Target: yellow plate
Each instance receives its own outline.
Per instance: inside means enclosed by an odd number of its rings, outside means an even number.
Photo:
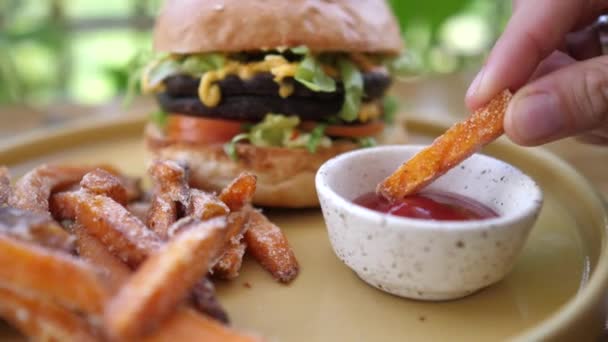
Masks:
[[[331,250],[319,210],[270,211],[270,217],[285,230],[301,263],[302,273],[291,286],[284,286],[274,282],[254,261],[246,260],[239,279],[218,284],[219,296],[229,313],[236,328],[258,332],[272,340],[289,341],[348,341],[443,340],[458,341],[519,339],[528,340],[588,340],[601,334],[605,318],[603,305],[608,282],[608,261],[606,237],[607,217],[606,209],[590,185],[568,165],[540,149],[524,149],[500,140],[484,151],[514,164],[535,178],[544,190],[546,201],[540,217],[513,272],[498,284],[467,298],[455,301],[435,303],[412,301],[388,295],[366,285],[335,257]],[[118,122],[87,124],[29,136],[10,143],[0,150],[0,164],[8,164],[16,175],[42,162],[112,162],[131,174],[143,175],[145,155],[140,136],[143,126],[142,119],[129,119]],[[428,141],[446,128],[415,121],[407,124],[415,142]],[[4,328],[3,341],[12,334]]]

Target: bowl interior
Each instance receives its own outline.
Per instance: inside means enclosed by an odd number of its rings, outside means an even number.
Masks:
[[[458,194],[475,200],[487,206],[500,215],[522,212],[541,201],[542,197],[540,190],[534,181],[515,167],[494,158],[479,154],[475,154],[451,170],[429,185],[426,189]],[[322,183],[345,200],[350,201],[367,192],[374,191],[377,184],[392,172],[401,164],[423,148],[423,146],[411,145],[407,146],[385,146],[355,151],[344,154],[329,161],[320,169],[320,175],[323,179]]]

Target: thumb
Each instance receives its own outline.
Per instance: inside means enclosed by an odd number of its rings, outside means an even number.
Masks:
[[[542,77],[525,86],[518,91],[513,98],[506,113],[504,125],[506,134],[515,142],[524,145],[538,145],[565,137],[604,129],[608,130],[608,56],[603,56],[570,65]]]

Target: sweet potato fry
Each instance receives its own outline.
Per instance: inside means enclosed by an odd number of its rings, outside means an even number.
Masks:
[[[0,207],[2,207],[8,205],[8,203],[11,193],[10,175],[8,169],[5,167],[0,167]]]
[[[209,219],[218,216],[226,215],[230,210],[227,205],[214,194],[205,192],[198,189],[190,189],[190,205],[185,213],[188,215],[203,220]]]
[[[252,336],[245,335],[234,331],[211,319],[197,313],[193,310],[182,306],[172,317],[162,322],[156,331],[141,340],[145,342],[162,342],[171,341],[188,342],[211,341],[236,342],[260,342],[262,339]]]
[[[49,201],[49,210],[53,218],[58,221],[69,220],[74,220],[76,217],[78,208],[78,204],[80,193],[79,191],[65,191],[52,194]]]
[[[160,248],[162,241],[154,232],[150,230],[138,219],[125,208],[108,197],[101,195],[94,195],[84,192],[77,197],[78,201],[77,222],[83,226],[89,234],[95,237],[106,246],[108,250],[132,267],[136,267],[148,256]]]
[[[224,250],[224,252],[220,259],[215,263],[212,269],[212,273],[215,278],[228,280],[236,278],[239,274],[240,269],[242,264],[242,260],[247,246],[243,239],[239,243],[235,244],[230,243]]]
[[[199,280],[194,286],[191,292],[191,301],[193,305],[198,311],[207,315],[225,324],[229,323],[229,319],[227,314],[217,299],[215,292],[215,287],[209,278],[205,277]]]
[[[46,214],[38,213],[34,213],[10,207],[0,207],[0,234],[23,241],[36,243],[49,248],[62,250],[71,253],[74,249],[74,238]]]
[[[104,322],[111,336],[118,339],[131,340],[150,332],[157,324],[167,318],[175,308],[190,292],[197,281],[207,272],[211,260],[216,254],[223,243],[227,222],[225,217],[219,217],[206,221],[194,221],[192,227],[184,230],[164,245],[162,249],[147,259],[107,305],[104,316]]]
[[[256,189],[257,180],[256,176],[250,173],[245,172],[242,173],[236,178],[220,193],[219,198],[222,201],[228,206],[231,211],[238,211],[246,205],[250,203],[252,199]]]
[[[418,191],[476,152],[482,147],[496,139],[503,134],[503,118],[512,94],[506,89],[485,107],[475,112],[464,121],[454,125],[441,135],[428,147],[424,149],[400,166],[397,170],[378,185],[377,192],[391,201],[396,201]]]
[[[166,240],[169,236],[169,228],[178,220],[178,203],[174,201],[168,193],[160,193],[154,195],[151,202],[150,209],[148,212],[146,220],[148,227],[158,235],[161,239]]]
[[[111,293],[115,293],[131,274],[131,270],[128,266],[115,256],[111,254],[99,240],[92,236],[80,225],[76,224],[74,228],[74,233],[76,237],[77,250],[80,257],[99,268],[103,270],[108,279],[108,287]]]
[[[124,206],[126,205],[128,200],[126,188],[118,177],[102,169],[96,169],[84,175],[80,183],[81,187],[94,194],[105,195],[111,198],[115,201]]]
[[[150,202],[142,201],[138,201],[130,203],[127,206],[128,211],[143,222],[146,222],[148,213],[150,209],[151,205],[151,203]]]
[[[120,259],[108,252],[105,246],[95,238],[90,235],[81,227],[77,225],[74,230],[77,237],[77,245],[80,256],[87,261],[96,266],[105,270],[109,278],[109,287],[112,293],[116,292],[120,287],[130,277],[132,270],[123,263]],[[228,317],[215,295],[215,290],[213,285],[209,279],[205,277],[196,283],[191,294],[192,305],[198,310],[222,322],[228,323]]]
[[[186,169],[176,162],[169,160],[158,160],[153,162],[148,171],[155,183],[155,188],[150,210],[147,217],[147,226],[154,231],[163,239],[168,239],[168,228],[178,219],[179,209],[185,210],[189,207],[190,195],[189,187],[187,181]]]
[[[271,273],[274,278],[283,283],[289,283],[296,277],[299,271],[299,266],[294,254],[285,236],[279,227],[270,222],[262,213],[256,210],[251,210],[247,227],[244,237],[247,244],[248,251],[265,269]]]
[[[20,209],[46,213],[49,209],[49,198],[52,192],[62,188],[68,187],[79,182],[85,174],[96,169],[96,167],[86,166],[52,165],[42,165],[29,172],[16,182],[14,191],[9,202],[12,206]]]
[[[188,207],[189,199],[189,188],[187,180],[187,173],[184,167],[175,161],[167,160],[158,160],[153,162],[148,171],[158,188],[160,193],[167,193],[173,201],[181,203],[184,207]]]
[[[63,304],[67,306],[84,312],[96,314],[101,312],[109,294],[101,276],[100,270],[68,254],[57,252],[27,243],[18,241],[8,237],[0,236],[0,284],[33,292],[36,296]]]
[[[0,316],[9,322],[31,340],[40,341],[99,341],[100,339],[86,321],[80,317],[59,305],[26,295],[20,291],[0,287]]]

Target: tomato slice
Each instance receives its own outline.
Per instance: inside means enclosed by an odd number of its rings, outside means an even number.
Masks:
[[[218,143],[224,143],[230,141],[236,135],[241,133],[243,122],[234,120],[211,119],[205,118],[192,117],[176,114],[170,114],[167,118],[166,133],[168,138],[178,141],[207,144]]]
[[[224,143],[230,141],[233,137],[242,132],[242,127],[244,121],[203,118],[197,117],[193,117],[177,114],[170,114],[167,118],[166,133],[168,138],[177,141],[206,144],[219,143]],[[349,125],[328,125],[325,130],[325,135],[333,137],[355,138],[373,136],[382,132],[385,126],[384,122],[380,121],[373,121],[365,124]],[[298,127],[304,131],[311,131],[319,124],[312,121],[305,121]]]
[[[382,132],[385,126],[384,121],[377,120],[365,124],[347,125],[328,125],[325,130],[325,135],[333,137],[353,137],[353,138],[373,136]],[[309,131],[319,124],[317,123],[308,121],[304,121],[300,126],[303,130]]]

